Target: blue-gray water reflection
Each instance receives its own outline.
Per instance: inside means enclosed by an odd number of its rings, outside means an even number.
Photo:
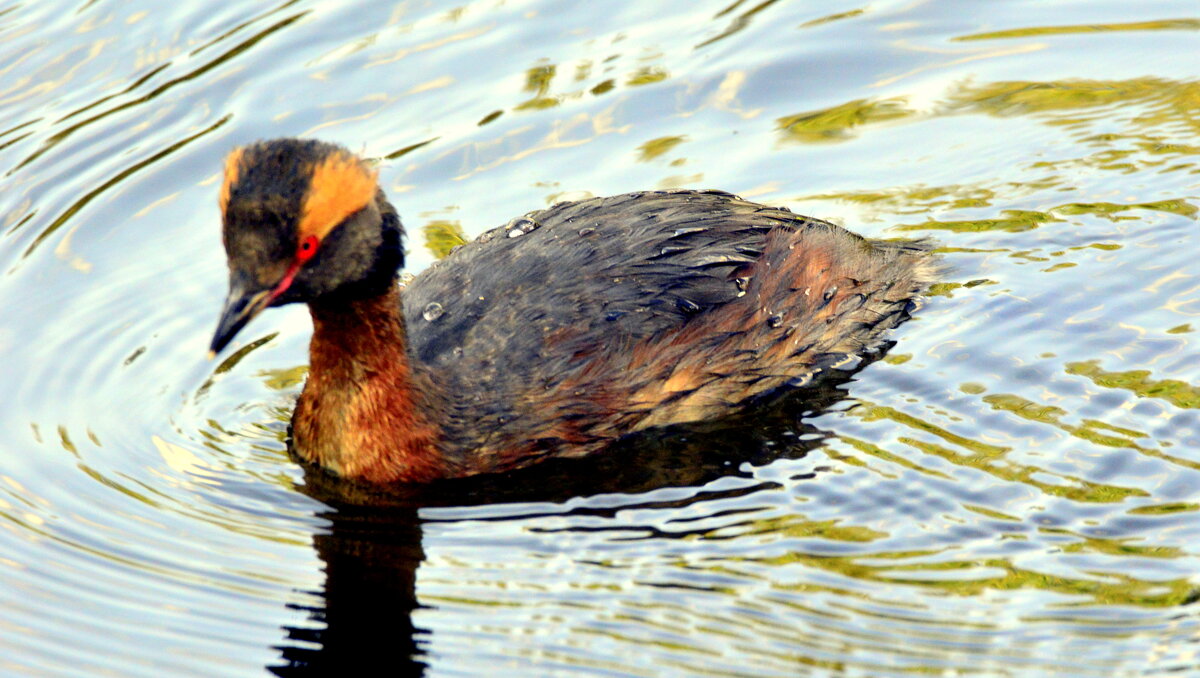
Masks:
[[[174,3],[54,0],[0,5],[0,380],[8,397],[0,417],[0,674],[189,675],[291,673],[379,658],[427,674],[791,675],[940,673],[1134,675],[1196,671],[1197,472],[1200,468],[1200,284],[1194,259],[1200,165],[1200,65],[1193,59],[1200,22],[1193,2],[1116,3],[764,2],[573,4],[545,2]],[[727,431],[691,431],[687,441],[644,440],[601,461],[387,497],[310,479],[285,457],[286,422],[303,376],[309,324],[302,308],[262,316],[221,363],[202,360],[226,283],[214,202],[222,155],[236,144],[281,134],[324,137],[383,160],[381,180],[409,226],[412,270],[425,268],[455,231],[470,236],[558,200],[651,188],[720,187],[882,237],[935,237],[952,269],[888,355],[847,380]]]

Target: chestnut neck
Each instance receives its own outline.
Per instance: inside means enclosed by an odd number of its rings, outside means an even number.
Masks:
[[[310,375],[342,376],[341,372],[350,372],[346,376],[362,376],[363,372],[380,371],[407,376],[411,370],[407,352],[407,333],[401,310],[399,291],[396,286],[391,286],[380,295],[358,299],[313,300],[308,303],[314,330],[310,348]]]
[[[380,295],[361,298],[316,299],[309,302],[314,329],[310,347],[309,375],[293,418],[293,448],[302,457],[342,476],[376,482],[425,481],[451,474],[437,444],[441,434],[433,415],[438,410],[432,381],[412,365],[409,354],[398,286],[391,284]]]

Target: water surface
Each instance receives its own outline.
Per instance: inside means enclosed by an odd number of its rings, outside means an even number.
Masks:
[[[0,384],[0,673],[24,675],[288,675],[373,657],[431,675],[955,675],[1138,675],[1197,671],[1200,492],[1200,274],[1196,217],[1200,198],[1200,17],[1194,2],[786,2],[558,3],[545,1],[186,3],[45,0],[0,5]],[[558,200],[655,188],[719,188],[840,223],[870,237],[935,237],[951,270],[884,360],[785,409],[687,446],[650,440],[592,464],[382,498],[330,487],[286,459],[285,426],[303,378],[310,324],[303,308],[278,309],[256,320],[220,362],[203,359],[226,287],[215,200],[222,156],[235,145],[285,134],[322,137],[382,160],[381,181],[408,224],[411,271],[430,265],[446,232],[478,233]]]

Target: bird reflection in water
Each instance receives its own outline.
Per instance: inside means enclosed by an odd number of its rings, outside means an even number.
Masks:
[[[413,616],[422,606],[416,591],[417,570],[425,558],[421,509],[521,502],[561,504],[574,497],[611,493],[636,495],[667,487],[702,487],[717,479],[733,475],[753,477],[753,468],[784,458],[797,459],[824,445],[831,435],[806,422],[847,402],[844,386],[852,374],[838,381],[827,381],[787,394],[782,400],[725,420],[673,427],[624,439],[608,453],[578,460],[552,460],[535,467],[514,472],[418,485],[379,486],[345,480],[308,466],[302,491],[328,505],[329,532],[314,537],[314,546],[327,574],[324,590],[315,593],[324,604],[305,608],[312,625],[285,628],[286,637],[280,649],[280,663],[267,668],[279,676],[324,675],[385,667],[389,675],[421,675],[426,667],[426,644],[431,630],[420,628]],[[778,483],[768,481],[726,490],[704,492],[704,500],[716,500],[777,488]],[[620,509],[581,507],[562,511],[562,515],[611,515]],[[673,501],[693,504],[695,497]]]

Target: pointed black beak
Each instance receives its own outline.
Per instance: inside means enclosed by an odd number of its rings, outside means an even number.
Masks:
[[[209,355],[210,359],[223,349],[246,324],[268,306],[271,299],[271,291],[267,289],[248,288],[243,280],[234,279],[211,344]]]

